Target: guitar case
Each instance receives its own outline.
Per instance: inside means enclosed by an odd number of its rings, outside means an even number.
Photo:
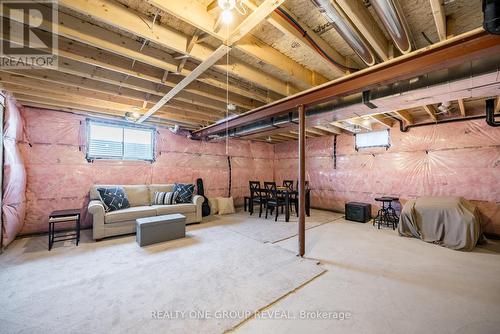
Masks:
[[[202,216],[204,217],[210,215],[210,208],[209,204],[208,199],[204,194],[204,191],[203,182],[201,178],[198,178],[197,181],[197,194],[204,197],[204,201],[202,204]]]

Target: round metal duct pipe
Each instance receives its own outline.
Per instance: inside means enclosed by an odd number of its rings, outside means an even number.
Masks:
[[[409,53],[412,48],[408,32],[405,24],[401,16],[396,4],[391,0],[371,0],[371,4],[387,30],[397,48],[404,54]]]
[[[371,50],[356,30],[349,22],[347,18],[342,14],[341,9],[332,4],[329,0],[311,0],[312,2],[332,25],[339,34],[365,63],[369,66],[376,64],[376,58]]]

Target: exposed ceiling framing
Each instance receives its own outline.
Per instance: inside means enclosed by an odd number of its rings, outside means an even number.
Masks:
[[[96,115],[123,117],[126,112],[137,111],[150,123],[170,125],[177,124],[186,129],[197,130],[212,125],[226,117],[227,102],[237,107],[230,115],[243,114],[329,82],[364,73],[365,68],[355,74],[344,71],[346,67],[360,67],[361,61],[345,41],[333,30],[323,32],[316,27],[326,24],[324,18],[311,4],[295,0],[244,0],[241,5],[247,10],[245,15],[236,15],[234,24],[225,26],[221,21],[217,1],[201,0],[172,1],[168,0],[59,0],[59,16],[57,24],[59,65],[57,69],[32,68],[23,70],[0,68],[0,83],[4,89],[9,90],[25,105]],[[453,4],[447,4],[440,0],[430,0],[424,5],[414,6],[411,0],[402,0],[401,5],[413,35],[427,34],[433,42],[446,41],[454,32],[463,33],[481,25],[477,14],[469,15],[465,10],[481,11],[464,0],[455,0]],[[335,6],[341,10],[349,24],[356,26],[360,34],[383,65],[404,57],[398,54],[377,14],[361,0],[332,0]],[[394,110],[390,113],[369,115],[370,128],[392,126],[393,116],[410,125],[423,117],[439,120],[437,106],[428,105],[416,110]],[[336,126],[325,124],[310,126],[306,134],[311,137],[341,133],[349,123],[367,129],[367,119],[335,120]],[[281,133],[273,133],[264,137],[253,136],[257,140],[277,142],[296,139],[293,128]],[[462,99],[453,102],[462,118],[474,113],[473,102]],[[222,44],[232,47],[227,65],[225,56],[218,60],[213,58],[214,53]],[[41,36],[47,36],[52,24],[45,20],[35,32]],[[24,42],[5,35],[0,37],[19,44]],[[305,30],[299,31],[286,17],[290,18]],[[279,43],[280,38],[290,42],[289,48]],[[341,66],[327,60],[318,48]],[[417,38],[416,49],[426,46]],[[11,17],[13,21],[24,22],[25,18]],[[47,7],[40,3],[38,10],[47,11]],[[497,98],[496,111],[500,108]]]
[[[446,40],[424,50],[420,50],[404,55],[333,81],[329,83],[310,90],[275,102],[253,110],[229,120],[224,124],[217,124],[194,132],[196,136],[205,137],[219,132],[227,127],[233,128],[267,118],[286,114],[300,105],[310,106],[329,101],[334,97],[338,97],[360,92],[384,84],[390,84],[402,80],[413,78],[420,75],[484,57],[497,55],[500,51],[499,37],[488,34],[481,29]],[[423,106],[427,113],[435,120],[435,108],[430,106]]]

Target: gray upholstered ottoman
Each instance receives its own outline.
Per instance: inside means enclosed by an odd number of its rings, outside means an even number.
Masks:
[[[160,242],[177,239],[185,237],[185,223],[186,217],[181,214],[172,214],[166,215],[136,219],[136,241],[140,247]]]

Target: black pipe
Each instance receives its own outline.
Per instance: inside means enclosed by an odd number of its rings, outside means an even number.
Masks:
[[[496,127],[500,126],[500,122],[495,120],[494,110],[495,108],[495,100],[493,99],[490,99],[486,100],[486,122],[489,126]]]
[[[482,119],[486,118],[486,116],[482,115],[480,116],[475,116],[463,118],[447,119],[435,122],[430,122],[414,124],[407,125],[405,126],[403,121],[398,118],[391,116],[391,118],[399,122],[400,131],[403,132],[408,132],[410,128],[417,127],[434,125],[446,123],[458,122],[471,120]]]
[[[232,179],[232,173],[231,160],[231,156],[227,156],[228,164],[228,197],[231,197]]]
[[[337,134],[335,134],[334,137],[334,146],[333,144],[334,148],[333,151],[334,165],[334,169],[337,169]]]

